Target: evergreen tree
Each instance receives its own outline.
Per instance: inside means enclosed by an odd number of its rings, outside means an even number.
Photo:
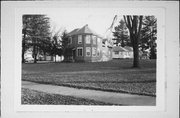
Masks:
[[[62,54],[63,54],[65,59],[67,59],[67,58],[70,54],[69,53],[71,52],[71,48],[70,50],[68,46],[69,40],[69,36],[67,34],[66,29],[62,34],[61,38],[62,44]]]
[[[143,26],[141,31],[141,35],[140,46],[139,46],[143,52],[148,49],[150,50],[150,59],[156,59],[156,49],[157,45],[156,47],[157,33],[157,19],[153,16],[145,16],[143,20]]]
[[[115,30],[115,32],[113,32],[114,38],[112,39],[116,42],[113,44],[119,45],[117,44],[121,44],[122,48],[123,47],[128,45],[129,47],[131,45],[128,33],[128,30],[124,21],[124,20],[121,19],[119,23],[119,25],[114,28]]]

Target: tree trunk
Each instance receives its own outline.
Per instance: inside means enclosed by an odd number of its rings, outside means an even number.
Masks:
[[[55,63],[56,61],[56,54],[55,56]]]
[[[23,40],[22,47],[22,63],[25,63],[24,55],[25,53],[25,42]]]
[[[134,56],[133,67],[139,67],[140,66],[139,63],[139,55],[138,46],[135,46],[134,50],[133,48]]]
[[[25,44],[26,32],[24,28],[23,34],[24,32],[22,43],[22,63],[25,63],[24,55],[25,51]]]
[[[35,54],[34,57],[34,63],[37,63],[37,54]]]
[[[36,39],[34,39],[33,46],[33,53],[34,63],[37,63],[37,56],[36,43]]]
[[[139,63],[139,52],[138,47],[139,41],[138,37],[132,36],[134,42],[133,47],[133,54],[134,58],[133,63],[133,67],[139,67],[140,66]]]
[[[45,51],[43,51],[44,55],[43,54],[44,60],[42,61],[46,61],[46,55]]]

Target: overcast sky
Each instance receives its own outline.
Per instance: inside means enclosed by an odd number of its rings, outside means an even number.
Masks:
[[[117,10],[115,10],[108,8],[104,9],[106,8],[101,9],[95,8],[82,8],[84,9],[76,8],[61,8],[59,9],[55,9],[48,12],[50,13],[46,14],[50,17],[51,21],[51,25],[54,27],[55,27],[56,31],[61,28],[65,29],[69,32],[76,28],[80,28],[87,24],[88,24],[89,27],[96,32],[101,35],[104,36],[108,28],[110,27],[114,17],[117,13],[120,19],[121,14],[118,14],[117,12]]]

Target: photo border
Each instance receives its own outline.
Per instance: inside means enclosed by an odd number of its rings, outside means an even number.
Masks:
[[[115,6],[117,7],[124,6],[120,9],[133,9],[133,14],[138,14],[137,10],[142,10],[142,6],[144,7],[143,10],[144,11],[151,9],[154,9],[155,14],[160,14],[154,16],[157,16],[157,38],[158,36],[157,45],[160,44],[163,46],[157,46],[158,54],[157,63],[157,81],[158,85],[157,92],[157,103],[156,108],[145,107],[137,106],[120,106],[124,108],[120,110],[118,109],[112,111],[112,107],[106,107],[108,109],[101,109],[105,107],[98,106],[96,108],[92,106],[87,106],[90,108],[82,109],[77,110],[76,106],[70,106],[75,110],[64,109],[68,105],[63,106],[61,110],[58,106],[50,105],[32,105],[28,105],[25,107],[19,104],[21,103],[20,99],[21,92],[20,94],[21,88],[21,55],[21,40],[22,36],[21,30],[22,22],[22,14],[24,14],[27,8],[31,9],[31,13],[33,12],[37,15],[37,9],[42,10],[50,3],[57,7],[59,6],[54,2],[19,2],[19,5],[15,2],[3,2],[2,5],[3,10],[2,12],[2,16],[6,14],[3,12],[10,9],[13,18],[15,19],[11,28],[14,26],[15,27],[9,31],[14,35],[10,37],[15,40],[11,42],[13,44],[9,44],[13,47],[14,51],[8,49],[3,45],[6,44],[7,46],[8,41],[5,41],[7,33],[2,30],[2,46],[4,49],[2,47],[2,67],[3,65],[2,72],[2,93],[3,97],[2,98],[3,104],[1,105],[6,105],[4,97],[5,89],[10,89],[11,93],[14,92],[11,102],[14,109],[13,112],[14,114],[18,114],[18,113],[22,115],[22,111],[26,111],[26,114],[29,110],[33,115],[32,111],[37,113],[39,111],[49,111],[54,112],[57,111],[65,113],[68,112],[75,112],[82,111],[87,113],[92,112],[99,112],[108,111],[108,113],[121,111],[121,115],[126,113],[126,117],[131,115],[124,111],[134,112],[132,113],[135,114],[139,113],[135,111],[143,111],[143,115],[145,113],[149,114],[153,113],[157,114],[157,112],[162,114],[167,111],[167,98],[168,94],[167,93],[169,89],[167,89],[169,78],[167,75],[168,72],[167,67],[167,44],[167,31],[165,21],[167,18],[167,4],[162,4],[162,6],[156,6],[157,3],[153,2],[133,2],[137,4],[133,4],[132,2],[117,2],[122,4],[118,5],[112,2],[108,2]],[[4,82],[6,76],[5,73],[7,70],[4,66],[10,67],[7,62],[11,60],[6,61],[4,56],[6,49],[9,52],[15,57],[13,62],[11,62],[14,66],[10,72],[15,78],[11,84],[8,84],[14,86],[11,88],[6,88],[9,86],[5,85],[7,81],[12,79],[8,78]],[[72,4],[68,5],[68,2],[63,2],[66,7],[73,7],[71,6],[78,7],[98,7],[100,6],[106,8],[107,2],[101,2],[103,1],[94,2],[96,1],[90,2],[85,2],[80,1],[81,4],[75,4],[71,0]],[[7,24],[2,19],[2,29],[5,28],[3,23]],[[4,109],[8,110],[3,106],[2,113],[8,113],[3,111]],[[164,81],[161,81],[158,77],[164,78]],[[96,4],[94,3],[105,3],[105,5]],[[147,9],[148,4],[146,3],[151,3],[150,7]],[[129,8],[129,4],[134,6],[133,8]],[[174,5],[177,2],[170,2]],[[39,3],[40,8],[36,8]],[[172,9],[177,9],[177,6]],[[48,9],[51,9],[50,5]],[[175,44],[176,47],[179,44]],[[135,115],[136,118],[139,115]],[[171,91],[175,89],[170,89]],[[173,93],[176,95],[178,93]],[[55,108],[51,108],[51,106],[54,107]],[[48,112],[51,116],[52,114]],[[23,13],[20,11],[23,10]],[[176,41],[175,37],[174,42]],[[14,21],[13,20],[8,21]],[[116,2],[118,1],[113,1]]]

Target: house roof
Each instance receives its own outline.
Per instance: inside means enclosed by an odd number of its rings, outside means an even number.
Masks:
[[[68,34],[69,36],[83,34],[92,34],[102,38],[102,36],[101,36],[87,26],[89,25],[87,24],[81,28],[79,28],[75,29]]]
[[[76,32],[80,29],[78,28],[73,30],[69,33],[67,34],[71,36],[76,34]]]
[[[133,48],[128,46],[124,46],[126,47],[122,47],[129,51],[133,51]]]
[[[124,48],[120,46],[115,46],[114,48],[113,46],[113,51],[121,51],[119,52],[129,51]]]

